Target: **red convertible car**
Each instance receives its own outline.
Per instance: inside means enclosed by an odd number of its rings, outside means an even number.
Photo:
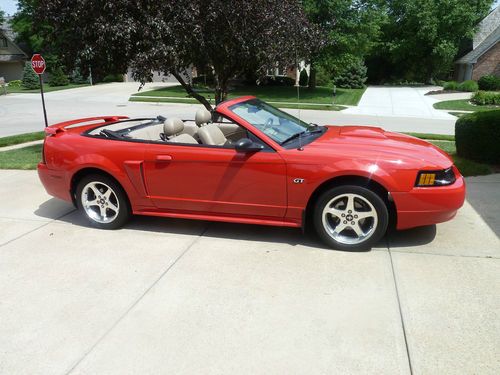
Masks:
[[[95,227],[113,229],[122,226],[132,214],[293,227],[313,226],[320,238],[334,249],[352,250],[370,248],[385,234],[390,220],[399,229],[428,225],[451,220],[464,202],[465,190],[464,180],[448,155],[435,146],[419,139],[373,127],[347,126],[322,126],[306,123],[254,97],[243,97],[220,103],[212,113],[204,109],[197,112],[194,121],[168,117],[130,119],[123,117],[104,117],[80,119],[47,127],[43,151],[43,160],[38,166],[39,177],[49,194],[75,204]]]

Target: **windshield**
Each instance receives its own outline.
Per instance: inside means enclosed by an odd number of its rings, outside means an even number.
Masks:
[[[230,106],[229,109],[234,113],[260,130],[276,142],[281,144],[295,135],[304,133],[311,126],[306,123],[258,99],[254,99]]]

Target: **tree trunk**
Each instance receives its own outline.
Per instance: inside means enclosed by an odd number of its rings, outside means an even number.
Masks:
[[[228,91],[228,87],[227,80],[216,80],[217,84],[215,94],[216,105],[226,100],[227,99]]]
[[[308,88],[309,90],[313,90],[316,89],[316,70],[312,61],[311,60],[310,67],[310,73],[309,77]]]
[[[178,72],[172,72],[172,74],[179,82],[186,91],[188,95],[194,98],[204,105],[207,110],[212,111],[213,109],[212,107],[206,98],[195,91],[194,90],[191,84],[188,84]]]

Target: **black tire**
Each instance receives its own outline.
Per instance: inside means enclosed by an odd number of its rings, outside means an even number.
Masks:
[[[131,209],[126,194],[121,186],[113,179],[107,176],[98,174],[93,174],[84,177],[79,181],[76,190],[76,202],[78,207],[89,222],[91,226],[102,229],[116,229],[122,227],[129,219],[131,215]],[[106,198],[107,188],[111,189],[110,196]],[[84,207],[83,200],[93,204]],[[101,212],[105,212],[104,216]]]
[[[373,245],[377,244],[386,232],[389,218],[387,205],[379,195],[367,188],[355,185],[342,185],[328,190],[321,195],[315,205],[313,215],[313,221],[316,232],[323,242],[334,249],[349,251],[369,250]],[[347,201],[352,198],[353,205],[357,208],[348,213]],[[333,215],[324,213],[327,204],[329,209],[335,211]],[[376,213],[369,217],[357,219],[363,215],[370,215]],[[366,229],[366,238],[362,237]],[[338,228],[346,228],[339,231]],[[360,235],[353,228],[359,231]]]

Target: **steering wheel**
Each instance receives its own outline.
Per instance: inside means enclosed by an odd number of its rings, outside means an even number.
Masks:
[[[263,132],[264,132],[270,128],[272,127],[273,123],[273,118],[268,118],[265,123],[263,128]]]

